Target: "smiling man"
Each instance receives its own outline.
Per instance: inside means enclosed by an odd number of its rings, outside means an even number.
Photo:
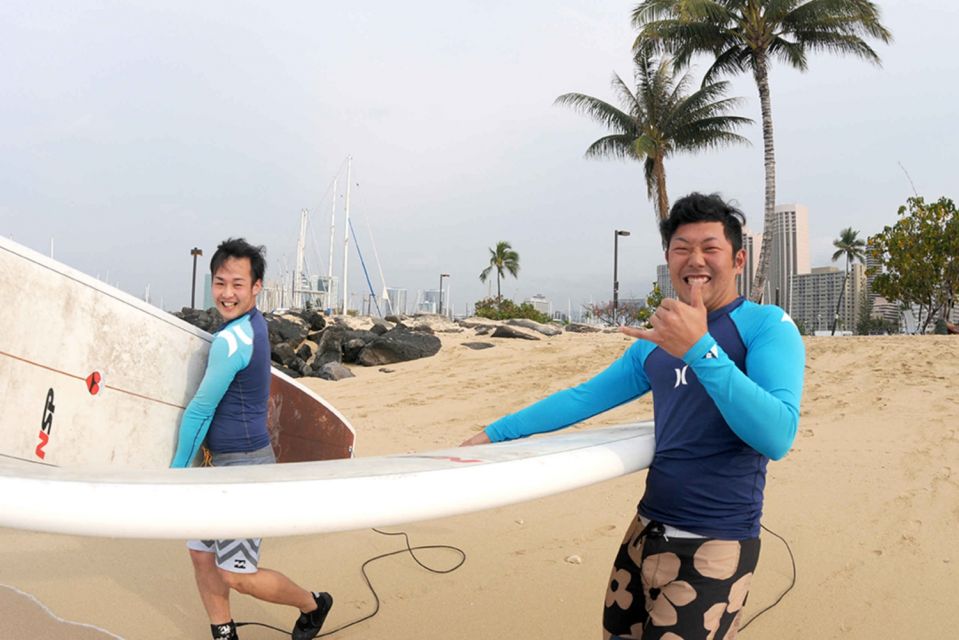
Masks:
[[[653,392],[656,445],[644,492],[614,562],[605,601],[603,621],[604,638],[637,639],[681,638],[718,640],[735,637],[759,553],[759,534],[767,462],[786,455],[797,431],[805,357],[802,339],[790,318],[780,307],[758,305],[737,296],[736,279],[745,262],[742,240],[743,214],[715,195],[693,194],[678,200],[660,226],[670,277],[679,299],[665,299],[651,319],[652,329],[621,328],[622,332],[638,339],[621,358],[595,377],[494,422],[464,445],[513,439],[569,426],[643,395]]]
[[[267,426],[268,402],[271,378],[270,351],[266,322],[256,306],[256,297],[262,287],[265,265],[262,248],[253,246],[242,239],[229,239],[220,244],[211,261],[212,291],[215,304],[225,323],[215,335],[209,352],[207,368],[198,390],[183,415],[172,467],[189,467],[204,441],[212,455],[213,467],[275,463]],[[270,602],[297,607],[301,612],[292,632],[293,640],[310,640],[318,634],[334,601],[328,593],[306,591],[281,573],[258,566],[261,539],[234,540],[192,540],[188,543],[198,589],[209,619],[214,640],[236,640],[238,636],[230,609],[230,589]],[[215,517],[217,504],[210,506],[211,517]]]

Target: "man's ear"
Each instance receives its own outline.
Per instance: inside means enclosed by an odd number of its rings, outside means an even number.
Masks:
[[[252,292],[254,296],[258,295],[259,293],[262,289],[262,280],[258,280],[253,284],[252,288]]]
[[[746,260],[746,253],[745,249],[740,249],[734,256],[733,264],[735,273],[739,274],[743,272]]]

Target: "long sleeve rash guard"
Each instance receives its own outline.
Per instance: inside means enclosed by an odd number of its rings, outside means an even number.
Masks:
[[[797,430],[805,360],[804,346],[796,326],[781,308],[770,305],[762,306],[740,299],[708,314],[708,331],[680,360],[648,341],[639,340],[607,369],[585,383],[560,392],[489,425],[485,431],[493,442],[561,429],[653,391],[656,447],[639,510],[645,517],[705,536],[726,539],[744,539],[758,536],[767,461],[783,457],[791,446]]]
[[[266,323],[261,313],[254,307],[250,312],[230,322],[215,334],[209,353],[206,371],[195,396],[188,405],[181,420],[177,449],[171,467],[188,467],[195,457],[205,438],[211,451],[220,452],[254,451],[270,444],[266,423],[270,383],[270,355]]]

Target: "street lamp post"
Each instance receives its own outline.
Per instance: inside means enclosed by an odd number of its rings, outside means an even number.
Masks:
[[[629,236],[631,232],[624,230],[614,230],[614,255],[613,278],[613,301],[612,318],[614,323],[617,323],[618,295],[619,286],[618,279],[618,238],[621,236]]]
[[[446,273],[441,273],[440,276],[439,292],[438,309],[437,314],[442,316],[443,288],[443,279],[451,276]]]
[[[191,308],[195,310],[195,285],[197,261],[197,257],[203,255],[202,250],[196,247],[191,250],[191,255],[193,258],[193,275],[191,283]]]

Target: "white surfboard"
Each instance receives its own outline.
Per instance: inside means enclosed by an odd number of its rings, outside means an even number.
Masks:
[[[211,336],[170,315],[57,262],[0,237],[0,363],[0,526],[64,533],[118,537],[175,538],[225,538],[318,533],[437,518],[536,498],[637,471],[651,464],[654,446],[652,426],[648,423],[605,429],[586,430],[502,444],[350,460],[355,433],[345,418],[315,394],[275,370],[270,399],[270,434],[281,465],[242,467],[170,469],[180,415],[202,377]],[[304,511],[303,504],[317,504],[315,511]]]
[[[155,538],[234,538],[331,532],[433,519],[529,500],[595,483],[645,468],[652,462],[654,446],[653,426],[648,422],[601,429],[580,430],[510,442],[419,453],[280,465],[143,471],[105,466],[60,468],[8,460],[0,463],[0,526],[82,535]],[[305,503],[317,505],[312,511],[303,510]]]

